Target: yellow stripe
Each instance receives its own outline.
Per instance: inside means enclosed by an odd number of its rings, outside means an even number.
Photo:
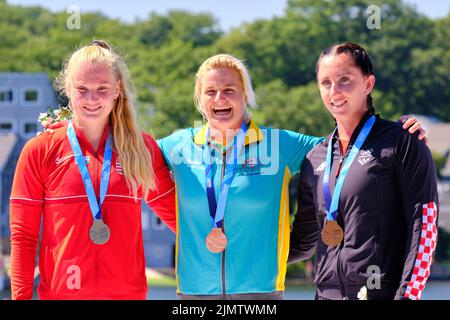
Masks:
[[[208,126],[208,124],[206,124],[202,126],[195,135],[194,138],[194,143],[198,145],[204,145],[204,144],[206,137],[206,133]]]
[[[246,133],[244,145],[246,145],[257,142],[261,141],[264,137],[263,133],[253,120],[252,119],[249,125],[249,128]],[[194,143],[198,145],[203,145],[205,142],[206,136],[206,132],[208,127],[208,123],[207,123],[201,127],[197,132],[194,137]]]
[[[176,234],[175,253],[175,266],[176,286],[176,293],[180,293],[179,289],[178,276],[177,268],[178,260],[178,253],[179,233],[179,212],[177,191],[176,184],[175,186],[175,191],[176,211]],[[175,178],[174,181],[176,181]]]
[[[290,234],[290,227],[289,204],[289,183],[291,176],[290,170],[286,166],[283,182],[280,203],[279,225],[278,230],[278,272],[276,280],[276,291],[285,290],[285,279],[287,267],[287,262],[289,250]]]

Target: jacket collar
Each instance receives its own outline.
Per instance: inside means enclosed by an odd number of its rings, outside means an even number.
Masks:
[[[380,118],[379,114],[374,114],[368,111],[361,117],[360,121],[353,132],[349,142],[348,149],[346,150],[350,150],[357,138],[365,123],[367,119],[373,115],[377,118]],[[340,139],[339,138],[337,131],[334,137],[332,133],[330,133],[325,140],[329,142],[325,144],[327,145],[332,138],[335,141],[332,143],[338,143],[336,142]]]
[[[251,120],[247,131],[246,133],[244,146],[249,144],[258,142],[264,139],[264,136],[261,130],[255,123],[253,120]],[[198,145],[204,145],[205,143],[206,136],[207,130],[209,126],[207,122],[206,124],[201,127],[194,136],[194,143]]]
[[[104,129],[103,128],[103,133],[100,141],[98,147],[97,151],[94,150],[92,146],[84,135],[82,129],[81,129],[76,125],[75,121],[72,121],[75,133],[80,144],[81,144],[92,153],[97,153],[101,152],[103,154],[104,149],[107,137],[107,136],[109,125],[106,125]],[[66,123],[65,129],[67,132],[67,125]]]

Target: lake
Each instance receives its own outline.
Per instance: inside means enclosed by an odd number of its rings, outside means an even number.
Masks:
[[[450,281],[429,281],[422,296],[422,300],[450,300]],[[313,300],[315,292],[313,287],[304,287],[296,286],[294,287],[288,287],[285,292],[285,300]],[[175,300],[177,299],[174,287],[150,287],[147,298],[150,300]],[[0,291],[0,299],[10,299],[10,291]]]
[[[422,300],[450,300],[450,281],[428,281],[427,285],[422,295]],[[293,287],[287,287],[285,294],[285,300],[313,300],[315,295],[315,289],[312,287],[306,287],[297,286]],[[146,299],[155,300],[173,300],[177,299],[175,291],[175,288],[158,288],[150,286],[148,295]]]

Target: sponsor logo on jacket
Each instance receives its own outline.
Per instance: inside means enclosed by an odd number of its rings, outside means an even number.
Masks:
[[[370,150],[362,150],[359,152],[358,161],[361,165],[363,165],[365,164],[372,159],[373,159],[372,153],[373,151],[373,149],[368,149]]]
[[[59,155],[55,160],[55,164],[58,165],[59,165],[69,159],[74,158],[74,155],[72,154],[61,157]],[[90,158],[89,156],[85,156],[85,158],[86,164],[90,164]]]

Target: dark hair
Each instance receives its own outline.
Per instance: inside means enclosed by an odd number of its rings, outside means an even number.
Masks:
[[[346,43],[337,44],[327,48],[323,50],[318,59],[316,65],[316,75],[318,72],[320,62],[323,57],[331,55],[337,55],[345,53],[352,57],[355,64],[361,71],[365,76],[374,75],[372,62],[369,56],[364,48],[354,43],[350,42],[344,42]],[[368,109],[370,113],[375,114],[375,109],[373,103],[373,99],[370,93],[366,101]]]

